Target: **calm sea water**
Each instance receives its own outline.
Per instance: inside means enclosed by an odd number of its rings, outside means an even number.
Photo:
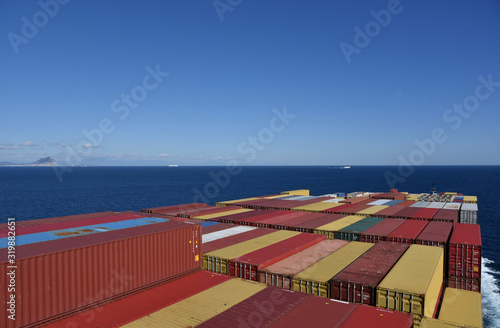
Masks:
[[[64,173],[60,181],[52,167],[0,167],[0,205],[2,222],[9,217],[15,217],[17,221],[111,210],[118,211],[132,210],[137,211],[146,208],[193,202],[207,202],[212,205],[218,201],[242,198],[258,195],[274,194],[285,190],[300,189],[310,189],[312,195],[339,192],[366,191],[386,191],[390,188],[384,175],[388,171],[397,174],[397,167],[369,166],[355,166],[350,169],[324,166],[296,167],[243,167],[229,171],[224,167],[89,167],[73,168],[71,173]],[[500,191],[500,166],[417,166],[414,172],[395,185],[401,190],[417,193],[430,191],[433,181],[438,191],[454,191],[478,196],[480,220],[483,244],[483,310],[485,327],[500,327],[500,250],[497,243],[500,232],[500,202],[497,195]]]

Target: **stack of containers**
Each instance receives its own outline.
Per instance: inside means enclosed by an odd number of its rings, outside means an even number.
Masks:
[[[335,239],[338,239],[352,241],[360,241],[361,235],[362,233],[381,222],[386,219],[371,217],[366,217],[359,221],[352,224],[341,229],[335,233]]]
[[[395,219],[384,219],[383,221],[368,229],[363,232],[360,236],[360,242],[366,242],[375,243],[381,241],[387,241],[387,236],[396,229],[406,221]]]
[[[291,219],[277,223],[273,224],[273,229],[284,230],[293,230],[293,228],[297,225],[314,220],[315,219],[325,216],[325,214],[321,213],[306,213],[308,214],[302,216]]]
[[[450,209],[443,209],[445,208],[438,210],[438,211],[434,216],[432,220],[435,221],[452,223],[454,225],[459,222],[458,221],[458,213],[460,213],[456,210]]]
[[[453,228],[453,224],[448,222],[431,221],[418,236],[416,240],[415,239],[415,244],[442,247],[446,252],[447,248],[447,244],[450,237],[451,232]]]
[[[273,264],[259,271],[259,281],[268,285],[279,287],[286,289],[293,289],[292,282],[295,275],[344,246],[348,243],[347,241],[335,240],[326,239],[300,252]]]
[[[481,272],[482,250],[481,234],[479,225],[469,224],[462,224],[458,223],[455,227],[450,237],[448,253],[449,258],[448,269],[448,287],[478,292],[481,292]]]
[[[403,207],[399,206],[390,206],[386,208],[381,210],[381,211],[375,213],[371,216],[382,218],[394,218],[394,216],[393,215],[403,209]]]
[[[469,291],[451,288],[446,288],[443,298],[439,316],[439,320],[453,323],[461,327],[479,328],[483,327],[482,316],[481,294]]]
[[[315,219],[297,224],[292,228],[292,230],[301,232],[314,233],[315,229],[326,224],[333,222],[342,218],[346,216],[345,215],[335,214],[327,214]]]
[[[338,300],[375,306],[376,304],[376,287],[394,265],[410,246],[407,244],[402,244],[386,242],[379,242],[330,280],[331,292],[330,297]]]
[[[160,224],[152,220],[150,224],[137,225],[111,231],[95,232],[90,234],[16,246],[16,269],[20,274],[16,276],[16,312],[21,314],[13,321],[7,318],[8,311],[3,311],[0,315],[0,326],[7,327],[41,324],[58,316],[95,306],[133,292],[197,271],[201,269],[201,225],[183,223],[165,219]],[[6,274],[10,265],[7,252],[0,252],[0,271]],[[3,280],[1,299],[4,305],[9,297],[8,280]]]
[[[387,241],[412,244],[428,223],[428,221],[407,220],[393,231],[387,235]]]
[[[377,307],[389,309],[413,314],[415,326],[418,326],[421,320],[424,316],[431,317],[435,317],[438,306],[443,285],[443,269],[444,253],[443,248],[420,245],[411,245],[410,247],[390,271],[377,288],[377,298],[376,303]]]
[[[460,223],[474,224],[478,224],[478,205],[476,204],[469,203],[465,203],[461,205],[460,216]]]
[[[344,228],[364,219],[364,216],[357,216],[353,215],[351,216],[347,216],[330,223],[317,227],[314,231],[315,234],[320,234],[324,235],[329,239],[343,239],[341,238],[336,238],[338,231]]]

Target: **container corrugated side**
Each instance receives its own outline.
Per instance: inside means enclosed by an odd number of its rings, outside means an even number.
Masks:
[[[415,244],[442,247],[447,251],[447,244],[451,234],[453,228],[453,224],[448,222],[443,222],[433,221],[428,223],[428,224],[415,240]]]
[[[390,219],[383,219],[385,220],[368,229],[363,232],[360,237],[360,241],[365,242],[375,243],[379,241],[387,241],[387,235],[396,229],[405,222],[404,220]]]
[[[458,217],[459,212],[455,210],[449,209],[440,209],[435,215],[432,220],[434,221],[445,222],[449,222],[454,224],[458,223]]]
[[[351,215],[352,216],[347,216],[324,225],[318,227],[314,229],[314,233],[319,234],[325,235],[328,239],[335,239],[335,233],[344,228],[350,225],[362,220],[366,217],[361,216]]]
[[[319,243],[286,258],[267,267],[259,271],[259,281],[268,285],[275,286],[287,289],[292,289],[292,282],[295,275],[349,243],[347,241],[335,240],[331,240],[327,239],[320,242]]]
[[[310,296],[290,311],[284,315],[269,328],[309,327],[322,328],[340,327],[341,325],[358,306],[351,303],[346,303],[309,295]]]
[[[448,269],[448,275],[452,276],[475,279],[481,279],[481,273],[482,251],[482,245],[480,229],[480,225],[462,224],[456,224],[454,229],[450,238],[448,254],[449,258]]]
[[[278,217],[287,214],[291,213],[295,213],[295,212],[287,210],[274,210],[271,212],[260,214],[257,213],[257,215],[235,220],[234,221],[235,224],[253,226],[257,226],[257,223],[263,220],[274,217]]]
[[[402,225],[397,228],[387,236],[387,241],[412,244],[428,223],[428,221],[406,220]]]
[[[317,235],[303,233],[273,244],[252,252],[240,256],[232,259],[229,262],[229,275],[245,279],[257,281],[259,280],[258,273],[259,270],[279,261],[287,257],[297,253],[326,239],[326,237]]]
[[[263,229],[252,227],[250,228],[256,228],[249,231],[219,239],[209,242],[202,244],[203,253],[207,253],[246,241],[259,237],[276,232],[270,229]]]
[[[225,274],[229,274],[229,260],[250,252],[252,252],[270,245],[292,237],[297,235],[300,233],[286,230],[275,231],[275,232],[243,242],[203,254],[203,268],[207,270]]]
[[[231,279],[202,292],[150,314],[123,326],[124,327],[192,327],[200,324],[212,318],[266,288],[266,286],[255,282],[245,280]]]
[[[203,244],[205,244],[213,241],[243,233],[257,229],[256,227],[238,226],[233,226],[233,227],[226,229],[202,235],[202,240]]]
[[[435,313],[443,284],[443,269],[444,253],[443,248],[419,245],[411,245],[410,247],[390,271],[382,281],[377,288],[377,297],[376,306],[379,307],[409,313],[414,315],[414,324],[418,325],[423,316],[433,317]]]
[[[102,301],[111,300],[123,294],[136,291],[200,269],[201,264],[201,226],[170,221],[169,222],[126,229],[21,246],[16,248],[16,263],[18,275],[16,277],[16,311],[20,314],[15,321],[8,319],[4,310],[0,315],[0,325],[4,327],[16,327],[42,322],[52,317],[93,306]],[[4,278],[10,269],[6,251],[0,254],[0,272]],[[7,281],[3,280],[1,299],[4,304],[8,294]]]
[[[341,229],[335,233],[335,239],[338,239],[352,241],[360,241],[360,237],[363,232],[369,229],[384,220],[383,218],[367,217],[357,222],[352,224]]]
[[[196,327],[204,328],[237,327],[268,327],[276,321],[282,316],[290,311],[311,295],[282,289],[274,287],[269,287],[262,290],[207,321]]]
[[[447,279],[447,287],[465,290],[468,291],[477,292],[481,293],[481,280],[479,279],[466,278],[453,276],[449,276]]]
[[[455,323],[469,327],[475,327],[479,328],[483,326],[482,315],[482,311],[481,294],[469,291],[451,288],[446,288],[443,298],[439,315],[439,319]]]
[[[356,308],[340,326],[340,328],[357,328],[366,327],[401,328],[409,328],[413,327],[413,319],[412,315],[405,313],[363,305],[361,305]]]
[[[235,203],[240,203],[255,200],[261,199],[258,197],[249,197],[251,198],[246,198],[234,200],[224,201],[218,202],[217,201],[216,206],[226,206]]]
[[[298,273],[293,280],[293,288],[294,290],[325,297],[329,297],[330,291],[330,286],[329,282],[331,278],[337,274],[363,254],[375,244],[368,243],[350,242],[350,243],[341,248],[330,255],[317,262],[306,269]]]
[[[477,204],[477,196],[464,196],[463,199],[463,203],[465,204],[469,203],[467,204]]]
[[[385,242],[378,242],[361,256],[332,278],[330,282],[331,291],[330,297],[338,300],[376,306],[376,287],[394,265],[406,251],[410,245]]]
[[[472,204],[468,203],[470,204],[463,204],[460,211],[460,223],[477,224],[478,222],[478,205],[476,204]]]
[[[222,283],[231,279],[229,276],[201,270],[197,272],[132,295],[122,298],[110,303],[85,311],[55,322],[44,327],[51,328],[86,327],[120,327],[137,319],[148,315],[164,308]]]
[[[332,203],[332,208],[322,211],[325,213],[339,214],[343,211],[351,207],[352,207],[356,206],[354,204],[346,203],[338,203],[342,205],[333,205]]]

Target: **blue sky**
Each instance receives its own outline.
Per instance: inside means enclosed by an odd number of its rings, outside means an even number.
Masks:
[[[38,2],[0,1],[0,73],[0,161],[29,162],[44,156],[53,156],[59,164],[217,165],[235,161],[242,165],[397,165],[403,160],[427,164],[500,164],[498,141],[500,137],[500,0],[468,1],[237,1],[122,1],[118,2],[45,0]]]

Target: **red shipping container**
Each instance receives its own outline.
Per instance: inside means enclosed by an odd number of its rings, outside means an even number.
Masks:
[[[360,211],[367,209],[373,206],[369,205],[359,205],[357,204],[355,205],[345,209],[335,211],[338,213],[346,215],[353,215]]]
[[[256,222],[256,226],[264,228],[274,228],[274,226],[280,224],[280,223],[291,219],[298,218],[304,216],[305,216],[309,213],[305,212],[291,211],[291,213],[286,214],[260,220],[259,222]]]
[[[290,311],[306,299],[310,297],[310,295],[303,293],[286,290],[274,287],[268,287],[228,309],[227,310],[197,326],[205,328],[214,327],[212,328],[229,327],[267,327],[275,322],[283,315]]]
[[[415,240],[425,227],[428,223],[428,221],[407,220],[387,236],[387,241],[394,242],[413,244]]]
[[[323,213],[305,213],[306,215],[298,217],[281,222],[278,224],[273,224],[273,228],[275,229],[284,230],[291,230],[293,227],[302,223],[308,222],[321,217],[325,216],[325,214]]]
[[[441,247],[445,248],[445,253],[447,250],[447,244],[450,237],[451,232],[453,228],[453,224],[448,222],[431,221],[420,234],[415,241],[415,244],[419,244],[424,245]]]
[[[221,223],[213,225],[206,227],[202,227],[202,234],[204,235],[210,233],[227,229],[235,227],[235,225],[231,224],[224,223]]]
[[[447,287],[477,292],[481,292],[481,281],[482,280],[459,277],[450,276],[447,280],[448,282]]]
[[[0,327],[17,327],[43,322],[56,316],[87,308],[113,299],[195,271],[202,267],[201,250],[201,225],[186,224],[173,221],[168,222],[88,235],[24,245],[16,248],[15,270],[16,276],[15,305],[16,321],[7,318],[8,311],[0,311]],[[1,252],[0,259],[1,286],[0,303],[5,305],[12,295],[8,290],[9,281],[6,274],[12,271],[7,252]]]
[[[392,216],[397,219],[403,219],[407,220],[412,218],[417,212],[421,210],[421,208],[419,207],[406,207],[404,208],[396,213],[395,212]]]
[[[345,204],[333,207],[329,209],[324,210],[321,212],[328,213],[333,213],[338,214],[345,210],[349,209],[351,207],[356,206],[353,204],[347,203]]]
[[[276,217],[287,214],[291,213],[294,211],[284,210],[271,210],[273,211],[267,213],[249,217],[236,221],[235,222],[236,224],[250,226],[257,226],[257,223],[261,221],[269,218]]]
[[[337,214],[325,214],[325,215],[316,219],[299,224],[298,224],[293,228],[291,230],[302,232],[313,233],[316,228],[339,219],[345,217],[345,215]]]
[[[327,236],[315,234],[300,234],[246,254],[230,260],[229,263],[229,275],[251,280],[258,281],[258,272],[259,270],[301,251],[326,239]]]
[[[405,222],[404,220],[392,219],[385,219],[385,220],[366,230],[360,235],[360,242],[364,242],[375,243],[381,241],[386,241],[389,234]]]
[[[244,219],[272,213],[279,212],[276,210],[256,210],[252,211],[234,214],[222,216],[215,218],[210,219],[210,221],[214,221],[218,222],[229,223],[239,224],[239,221]]]
[[[168,206],[152,208],[144,209],[142,209],[142,212],[147,213],[155,213],[160,212],[177,211],[182,209],[191,208],[195,208],[204,207],[208,205],[204,203],[187,203],[189,204],[184,204]]]
[[[378,212],[372,215],[372,216],[376,217],[385,218],[394,218],[394,216],[393,215],[403,209],[403,207],[397,206],[388,206],[390,207],[385,208]]]
[[[377,286],[405,252],[409,248],[409,244],[405,244],[386,242],[379,242],[371,248],[339,273],[329,281],[331,290],[331,298],[354,303],[359,303],[376,306],[376,288]]]
[[[341,324],[340,328],[351,328],[372,327],[395,328],[409,328],[413,327],[413,317],[411,314],[379,308],[363,305],[356,308],[345,321]]]
[[[423,220],[430,221],[438,211],[438,209],[434,208],[422,208],[417,212],[415,213],[411,219],[419,220]]]
[[[46,328],[90,327],[121,327],[126,324],[134,321],[194,295],[218,285],[230,279],[229,276],[203,270],[147,290],[89,310],[81,312],[77,314],[48,325]]]
[[[203,253],[207,253],[213,251],[226,247],[231,246],[235,244],[249,240],[271,233],[275,232],[275,230],[267,229],[256,229],[249,231],[235,235],[205,243],[204,242],[202,246],[203,250]]]
[[[185,218],[192,218],[198,216],[220,213],[222,215],[226,212],[235,210],[235,208],[225,207],[219,207],[211,206],[208,208],[196,209],[192,210],[180,211],[177,215],[177,216]]]
[[[451,276],[475,279],[481,279],[481,269],[482,247],[480,228],[480,226],[475,224],[461,224],[456,224],[449,241],[449,252],[448,275]]]
[[[269,327],[276,328],[304,327],[325,328],[339,327],[359,305],[337,301],[335,300],[312,295],[308,295],[310,296],[290,311],[282,316],[282,317]]]
[[[408,200],[404,201],[398,204],[398,206],[405,207],[409,207],[416,203],[416,201],[415,201]]]
[[[182,208],[174,210],[162,211],[156,211],[155,214],[163,215],[164,216],[173,217],[178,216],[179,213],[194,211],[205,209],[209,209],[213,207],[212,206],[206,205],[201,205],[203,206],[192,207],[194,208],[188,207]]]
[[[458,215],[459,211],[451,209],[440,209],[433,218],[433,221],[448,222],[450,222],[454,224],[458,223]]]
[[[31,220],[16,220],[16,229],[23,227],[36,226],[46,224],[58,223],[62,222],[82,220],[86,219],[117,215],[121,213],[109,211],[107,212],[103,212],[84,214],[67,216],[50,218]],[[4,230],[9,228],[8,223],[0,223],[0,230]]]

